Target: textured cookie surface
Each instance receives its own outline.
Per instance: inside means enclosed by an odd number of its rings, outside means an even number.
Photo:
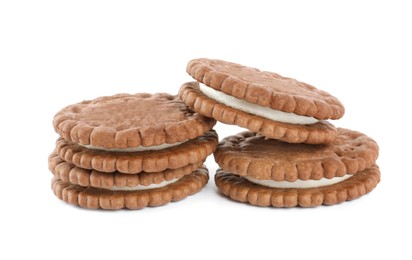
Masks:
[[[203,83],[208,86],[232,96],[261,106],[268,107],[285,112],[293,113],[300,115],[314,117],[318,119],[337,119],[342,117],[344,113],[344,107],[337,98],[308,84],[289,78],[283,77],[275,73],[263,71],[233,63],[220,60],[204,59],[194,59],[189,62],[187,66],[187,72],[196,80]]]
[[[56,132],[67,141],[71,141],[78,144],[95,146],[107,148],[132,148],[140,146],[153,146],[168,143],[174,143],[183,141],[194,138],[201,135],[212,128],[215,123],[213,119],[206,118],[190,110],[178,97],[164,93],[153,94],[141,93],[136,95],[125,94],[103,97],[67,106],[57,113],[54,118],[53,123]]]
[[[375,141],[362,133],[341,128],[338,128],[338,136],[330,145],[291,144],[272,139],[268,139],[261,135],[251,132],[243,132],[236,135],[224,138],[219,144],[214,154],[216,161],[223,170],[234,173],[241,176],[248,176],[259,180],[294,181],[298,179],[303,180],[318,180],[324,177],[329,179],[347,174],[354,174],[367,168],[374,164],[378,156],[378,146]]]
[[[178,201],[198,192],[205,186],[208,181],[207,169],[203,167],[190,174],[183,177],[176,182],[160,188],[148,190],[132,191],[113,191],[105,189],[101,189],[92,187],[84,187],[63,181],[55,177],[52,181],[52,189],[55,195],[60,199],[70,204],[85,208],[96,209],[120,209],[124,208],[131,209],[140,209],[149,206],[161,206],[173,201]]]
[[[61,138],[56,141],[56,151],[63,160],[81,168],[87,169],[91,169],[103,172],[113,172],[117,171],[122,173],[133,174],[141,172],[160,172],[169,169],[176,169],[205,160],[207,156],[215,151],[218,141],[218,137],[214,129],[201,136],[178,145],[166,149],[140,152],[114,152],[92,149],[88,149],[72,142],[68,142]]]
[[[278,139],[290,143],[306,143],[313,144],[330,143],[335,139],[337,132],[335,127],[331,124],[325,121],[320,121],[314,124],[308,125],[293,124],[278,122],[244,112],[230,107],[216,101],[206,96],[199,90],[199,86],[197,82],[190,82],[184,84],[180,89],[179,94],[180,98],[184,101],[186,105],[193,108],[198,113],[207,117],[211,117],[223,123],[241,126],[255,132],[257,132],[270,138]]]
[[[252,183],[240,176],[218,169],[217,173],[215,176],[215,182],[219,190],[225,195],[236,201],[248,203],[258,206],[289,207],[313,207],[321,205],[332,205],[358,198],[368,193],[376,187],[380,180],[380,172],[378,166],[374,165],[372,167],[361,172],[357,173],[348,179],[333,185],[316,188],[296,189],[292,188],[288,189],[272,188],[266,187]]]
[[[125,174],[117,172],[111,173],[100,172],[95,170],[91,170],[80,168],[61,159],[54,151],[49,157],[49,169],[54,175],[58,179],[64,182],[71,182],[69,183],[85,187],[92,187],[109,189],[115,187],[133,187],[139,185],[147,186],[153,184],[158,184],[162,182],[180,178],[191,173],[203,165],[203,160],[177,169],[168,169],[162,172],[146,173],[148,172],[141,172],[137,174]]]

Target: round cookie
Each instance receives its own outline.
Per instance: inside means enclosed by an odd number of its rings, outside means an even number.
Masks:
[[[159,184],[166,181],[170,181],[174,179],[180,178],[191,173],[203,165],[204,160],[176,169],[168,169],[162,172],[146,173],[148,172],[141,172],[137,174],[125,174],[117,172],[109,173],[102,172],[80,168],[72,164],[66,162],[60,158],[55,151],[49,156],[49,169],[57,179],[59,179],[64,182],[70,182],[70,183],[85,187],[91,187],[109,189],[115,187],[133,187],[138,185],[149,186],[153,184]]]
[[[182,200],[188,196],[198,192],[205,186],[208,181],[208,172],[206,168],[202,167],[190,174],[183,177],[175,182],[163,187],[151,189],[130,191],[102,189],[91,187],[84,187],[66,182],[54,177],[52,181],[52,190],[58,198],[70,204],[85,208],[96,209],[120,209],[124,208],[131,209],[140,209],[149,206],[159,206],[164,205],[172,201]]]
[[[335,140],[331,144],[325,145],[292,144],[273,139],[269,139],[259,134],[252,132],[243,132],[233,136],[229,136],[221,140],[214,154],[215,159],[219,166],[225,171],[232,172],[238,175],[251,177],[258,180],[263,180],[286,181],[292,182],[298,180],[319,180],[322,178],[330,179],[336,177],[341,177],[347,174],[354,174],[372,166],[378,157],[378,145],[374,140],[362,133],[342,128],[337,128],[338,134]]]
[[[253,183],[240,176],[218,169],[217,173],[215,176],[215,182],[219,190],[225,195],[236,201],[248,203],[256,206],[291,207],[313,207],[321,205],[332,205],[358,198],[372,191],[380,181],[380,172],[378,166],[374,165],[372,167],[363,171],[357,173],[350,178],[338,183],[331,185],[322,187],[301,189],[293,188],[284,189],[280,188],[272,188],[259,185]]]
[[[283,77],[278,74],[271,72],[263,71],[238,64],[219,60],[201,58],[189,61],[186,72],[199,82],[203,83],[212,88],[237,98],[265,107],[269,107],[275,110],[306,116],[314,117],[318,119],[338,119],[342,117],[344,113],[344,108],[338,99],[326,92],[318,89],[308,84],[291,78]]]
[[[91,169],[103,172],[113,172],[117,171],[121,173],[132,174],[143,172],[160,172],[169,169],[176,169],[205,160],[207,156],[211,154],[216,148],[218,141],[218,137],[214,129],[201,136],[178,145],[166,149],[156,150],[152,150],[137,152],[127,152],[107,151],[95,149],[89,149],[83,146],[59,138],[56,143],[56,151],[63,160],[76,166],[85,169]]]
[[[378,146],[374,140],[359,132],[338,128],[338,137],[330,144],[324,145],[293,144],[267,138],[252,132],[244,132],[224,138],[219,144],[215,154],[215,160],[220,166],[215,177],[215,182],[219,190],[224,194],[235,200],[260,206],[291,207],[297,206],[306,207],[314,207],[322,204],[331,205],[360,197],[375,188],[380,180],[380,174],[379,169],[375,162],[378,156]]]
[[[56,132],[68,142],[100,148],[134,148],[142,146],[156,146],[164,144],[172,144],[195,138],[202,135],[213,127],[215,120],[200,115],[191,110],[176,96],[164,93],[151,94],[141,93],[133,95],[124,94],[102,97],[67,106],[57,113],[54,118],[53,123]]]
[[[260,133],[268,137],[292,143],[308,143],[313,144],[330,143],[336,135],[336,130],[333,125],[323,120],[342,118],[345,109],[338,99],[326,92],[318,89],[310,85],[291,78],[283,77],[276,73],[263,71],[233,63],[220,60],[204,59],[194,59],[187,64],[187,73],[202,84],[190,83],[184,84],[179,91],[179,95],[183,101],[197,112],[205,116],[210,117],[227,124],[234,124],[247,128],[252,131]]]

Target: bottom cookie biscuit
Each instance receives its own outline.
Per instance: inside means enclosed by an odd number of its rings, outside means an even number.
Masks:
[[[356,173],[351,177],[341,182],[326,186],[314,188],[272,188],[252,183],[245,178],[219,169],[215,177],[215,182],[219,190],[225,195],[236,201],[244,202],[259,206],[288,207],[313,207],[321,205],[332,205],[358,198],[372,191],[380,181],[380,172],[377,165],[373,165],[372,167],[361,172]]]
[[[135,189],[131,188],[123,189],[105,189],[90,187],[83,187],[69,182],[65,182],[58,178],[54,177],[52,181],[52,188],[55,195],[60,199],[70,204],[85,208],[96,209],[120,209],[124,208],[131,209],[139,209],[150,206],[161,206],[173,201],[178,201],[183,199],[190,195],[199,192],[207,183],[209,178],[207,168],[201,167],[192,173],[172,182],[166,182],[167,186],[156,185],[142,189]]]

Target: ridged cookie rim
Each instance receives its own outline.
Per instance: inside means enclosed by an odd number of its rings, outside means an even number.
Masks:
[[[251,183],[243,177],[218,169],[215,178],[215,183],[221,193],[235,201],[246,203],[256,206],[281,208],[292,207],[314,207],[322,205],[335,205],[347,201],[356,199],[372,191],[380,181],[380,172],[378,166],[375,165],[370,168],[356,174],[350,178],[338,183],[332,185],[317,188],[295,189],[290,189],[270,188]]]
[[[157,97],[174,98],[172,99],[181,102],[177,95],[173,95],[166,93],[157,93],[153,94],[145,93],[138,93],[136,94],[118,94],[110,96],[105,96],[69,105],[60,110],[53,118],[53,126],[55,130],[60,136],[66,140],[83,145],[89,145],[107,148],[134,148],[140,146],[154,146],[167,143],[170,144],[196,138],[208,131],[215,125],[216,121],[195,113],[189,119],[173,123],[165,123],[161,122],[155,125],[142,125],[132,128],[118,131],[108,126],[91,126],[86,122],[77,120],[75,116],[84,107],[108,100],[133,97],[140,98]]]
[[[278,122],[238,110],[225,105],[210,98],[205,95],[199,90],[199,86],[197,82],[187,82],[182,85],[179,91],[179,96],[183,101],[187,105],[198,113],[207,117],[211,117],[222,123],[240,126],[261,134],[270,138],[276,139],[291,143],[326,144],[331,142],[335,139],[337,132],[335,126],[328,122],[324,121],[320,121],[311,125],[301,125]]]
[[[195,171],[191,174],[183,177],[176,182],[160,188],[148,190],[132,191],[113,191],[89,187],[84,187],[64,182],[55,178],[52,179],[52,189],[56,197],[72,205],[79,206],[83,208],[94,209],[99,209],[116,210],[125,208],[128,209],[141,209],[147,207],[161,206],[173,201],[178,201],[183,199],[200,191],[207,183],[209,179],[207,168],[202,167],[206,172]]]
[[[342,117],[345,111],[344,107],[336,97],[309,84],[285,77],[273,72],[263,71],[236,63],[213,59],[199,58],[188,61],[186,72],[198,81],[208,86],[240,99],[263,106],[286,112],[291,112],[300,115],[314,117],[318,119],[338,119]],[[223,72],[213,66],[218,64],[238,70],[245,70],[249,73],[257,73],[266,78],[273,78],[286,80],[292,84],[296,88],[303,88],[307,91],[315,92],[317,95],[323,97],[316,99],[312,97],[309,98],[303,94],[284,93],[266,89],[257,82],[247,81],[229,73]]]
[[[135,174],[141,172],[160,172],[169,169],[175,169],[204,160],[215,151],[218,143],[218,136],[215,130],[211,130],[203,135],[195,139],[187,141],[180,145],[161,150],[140,152],[107,152],[88,149],[82,146],[68,142],[62,138],[58,138],[56,142],[56,150],[60,157],[67,162],[72,163],[81,168],[88,169],[92,169],[103,172],[114,172],[116,171],[127,174]]]

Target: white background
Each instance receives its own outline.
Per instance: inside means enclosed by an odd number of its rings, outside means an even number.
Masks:
[[[410,5],[400,1],[309,1],[281,3],[270,1],[149,1],[145,4],[133,1],[0,1],[0,10],[1,174],[0,203],[1,209],[0,236],[1,242],[0,259],[28,258],[90,259],[283,259],[287,258],[348,259],[375,258],[410,259],[411,210],[410,193],[412,177],[410,166],[411,157],[410,104],[412,46]],[[230,201],[218,193],[212,178],[217,168],[212,156],[206,161],[212,177],[203,191],[180,202],[136,211],[101,211],[85,210],[65,204],[55,197],[50,188],[51,175],[47,168],[47,158],[58,135],[52,130],[53,115],[64,106],[87,99],[119,93],[156,92],[177,93],[181,84],[192,79],[185,72],[186,62],[197,57],[219,58],[275,72],[309,83],[338,97],[346,108],[346,115],[336,125],[364,132],[375,139],[381,147],[378,163],[381,167],[382,181],[372,193],[357,200],[330,207],[280,209],[255,207]],[[219,124],[215,127],[221,137],[240,132],[239,128]]]

